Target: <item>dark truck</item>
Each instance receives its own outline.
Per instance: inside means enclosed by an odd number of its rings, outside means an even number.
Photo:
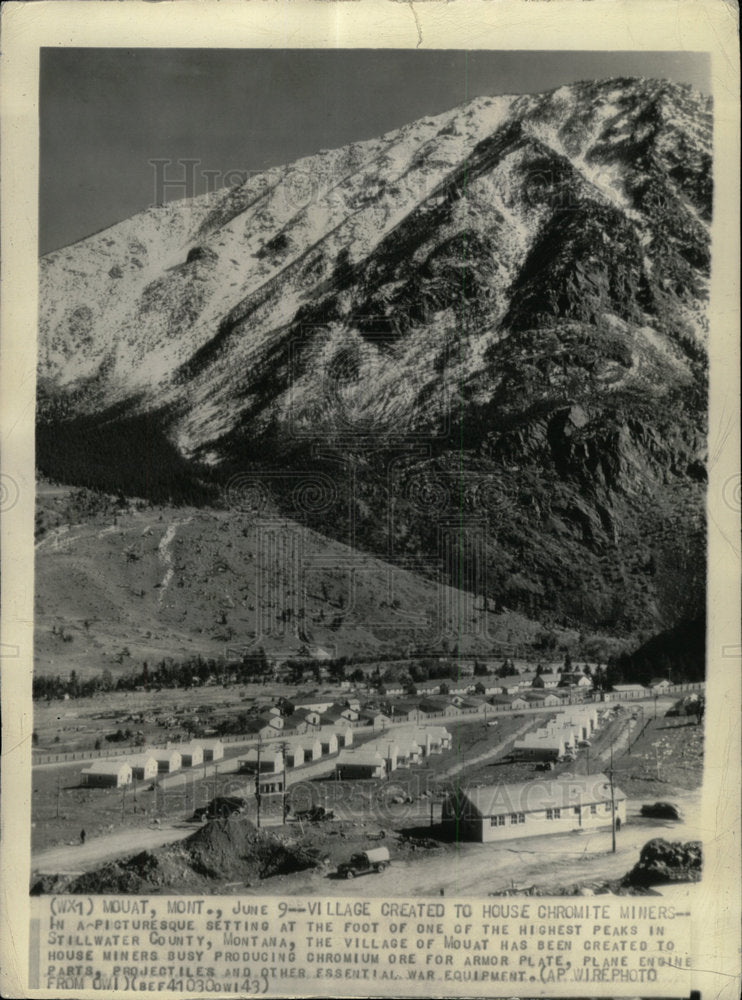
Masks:
[[[386,869],[390,860],[389,850],[385,847],[379,847],[360,852],[352,856],[349,861],[339,864],[337,872],[339,877],[351,878],[372,872],[380,872]]]
[[[321,806],[315,806],[308,809],[299,811],[294,814],[297,820],[306,820],[312,822],[320,822],[334,819],[334,812]]]

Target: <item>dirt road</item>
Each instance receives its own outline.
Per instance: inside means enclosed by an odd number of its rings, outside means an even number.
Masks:
[[[66,845],[46,850],[32,856],[31,867],[32,872],[55,874],[75,874],[87,871],[113,858],[132,854],[137,851],[149,850],[185,837],[196,829],[195,824],[176,824],[159,827],[126,830],[87,840],[85,844]]]

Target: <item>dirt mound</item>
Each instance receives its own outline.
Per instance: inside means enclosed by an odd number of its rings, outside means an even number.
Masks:
[[[211,821],[184,840],[152,851],[146,851],[127,859],[115,861],[70,880],[42,878],[32,886],[32,894],[68,892],[81,894],[209,890],[219,881],[241,881],[248,884],[276,875],[286,874],[318,866],[320,862],[320,851],[299,841],[282,839],[266,831],[259,830],[243,816],[235,815]]]
[[[625,886],[643,887],[671,882],[692,882],[700,880],[702,869],[702,844],[698,841],[682,842],[669,842],[661,838],[655,838],[643,846],[639,860],[632,870],[625,875],[621,884]]]
[[[222,878],[241,877],[250,879],[265,878],[280,874],[285,874],[316,866],[318,859],[318,851],[299,842],[288,842],[265,831],[260,831],[245,817],[235,815],[224,819],[219,819],[207,824],[186,840],[182,845],[187,851],[189,864],[196,872],[210,878]]]

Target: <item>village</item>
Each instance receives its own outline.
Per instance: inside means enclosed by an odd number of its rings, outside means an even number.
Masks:
[[[674,685],[659,677],[648,686],[616,684],[611,691],[595,691],[586,673],[561,669],[515,672],[511,674],[418,684],[415,691],[342,684],[311,690],[287,690],[285,684],[244,686],[238,699],[221,700],[215,687],[193,693],[199,703],[184,710],[179,692],[138,692],[109,696],[104,714],[96,698],[37,705],[38,742],[33,773],[34,814],[33,873],[76,874],[130,853],[132,842],[155,849],[184,839],[207,820],[238,815],[279,836],[331,837],[333,865],[353,847],[371,850],[382,839],[389,849],[401,843],[404,855],[418,846],[419,857],[465,843],[482,844],[600,831],[614,838],[631,819],[628,806],[636,783],[636,745],[651,747],[642,766],[667,796],[668,751],[651,748],[663,728],[683,740],[689,719],[699,722],[703,684]],[[105,713],[125,737],[103,748]],[[700,783],[700,755],[686,785],[688,791]],[[128,712],[108,709],[118,696]]]

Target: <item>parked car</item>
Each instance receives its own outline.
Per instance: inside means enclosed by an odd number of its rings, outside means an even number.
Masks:
[[[341,863],[338,867],[337,872],[338,876],[348,879],[372,872],[380,872],[386,869],[390,860],[389,850],[385,847],[379,847],[360,852],[352,856],[349,861]]]
[[[644,804],[641,808],[640,815],[644,817],[678,820],[682,820],[682,815],[680,810],[675,804],[667,802],[661,801],[653,804]]]
[[[554,764],[551,760],[537,763],[536,770],[541,771],[550,771],[554,769]]]
[[[578,747],[582,748],[586,748],[591,747],[591,741],[588,739],[585,739],[578,741]]]

